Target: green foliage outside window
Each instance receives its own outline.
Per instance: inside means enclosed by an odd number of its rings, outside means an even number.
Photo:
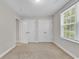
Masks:
[[[75,14],[76,16],[75,12],[75,8],[73,8],[69,10],[64,13],[64,37],[70,39],[74,39],[75,37],[75,32],[76,28],[75,30],[76,24],[76,18]]]

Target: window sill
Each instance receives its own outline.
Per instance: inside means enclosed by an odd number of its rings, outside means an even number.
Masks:
[[[65,38],[62,38],[62,39],[73,42],[74,43],[78,43],[79,45],[79,41],[77,40],[73,40]]]

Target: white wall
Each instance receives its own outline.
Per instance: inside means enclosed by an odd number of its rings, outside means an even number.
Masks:
[[[19,21],[20,20],[16,19],[16,42],[19,42]]]
[[[51,27],[50,32],[52,33],[49,35],[51,37],[49,40],[47,40],[48,42],[51,41],[52,42],[53,41],[53,24],[52,23],[53,22],[53,18],[52,17],[42,17],[42,18],[30,18],[30,19],[29,18],[22,19],[23,21],[20,22],[20,25],[19,25],[20,27],[19,28],[20,28],[20,31],[19,31],[20,32],[20,37],[19,37],[21,42],[28,42],[28,40],[25,40],[27,38],[29,39],[28,36],[26,36],[25,32],[26,32],[26,30],[29,31],[27,29],[25,30],[25,27],[28,28],[28,26],[30,26],[30,25],[28,25],[28,22],[32,21],[32,22],[37,22],[35,20],[50,20],[51,26],[50,27]],[[33,33],[31,34],[33,37],[30,38],[31,39],[34,38],[35,39]],[[37,42],[36,40],[35,41]],[[24,25],[24,24],[26,24]],[[33,25],[34,26],[34,24]],[[25,26],[25,25],[27,25]],[[31,23],[32,24],[32,23]],[[36,25],[35,26],[36,26]],[[31,30],[31,29],[30,29]],[[36,30],[37,31],[37,30]],[[34,32],[35,33],[35,32]]]
[[[74,55],[74,56],[79,57],[79,44],[71,42],[72,41],[68,41],[64,39],[61,39],[60,36],[60,14],[70,6],[74,4],[74,3],[78,1],[79,0],[72,0],[59,11],[54,15],[54,21],[53,25],[54,23],[53,27],[54,25],[53,31],[54,29],[53,33],[54,31],[54,42],[56,43],[67,50],[69,52]]]
[[[5,0],[0,0],[0,56],[4,53],[9,49],[14,46],[15,46],[16,40],[16,16],[14,12],[10,9],[8,5],[5,4],[7,3],[2,2]]]

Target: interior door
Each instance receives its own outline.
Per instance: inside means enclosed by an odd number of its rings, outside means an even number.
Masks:
[[[27,20],[22,22],[24,23],[20,24],[23,26],[20,26],[21,28],[20,32],[21,30],[21,41],[25,43],[28,42],[51,42],[52,40],[52,35],[53,37],[52,32],[52,28],[51,24],[52,26],[52,21],[50,20],[40,20],[34,19],[36,20]]]
[[[26,23],[27,23],[26,28],[26,40],[28,40],[28,42],[36,42],[36,26],[35,22],[37,21],[33,20],[27,20]]]
[[[51,42],[52,40],[52,25],[51,27],[52,23],[51,20],[38,20],[38,42]]]

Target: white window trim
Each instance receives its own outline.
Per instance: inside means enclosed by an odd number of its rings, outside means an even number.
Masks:
[[[64,30],[62,26],[63,26],[63,23],[64,23],[63,17],[64,15],[63,14],[79,4],[79,2],[75,4],[69,8],[67,9],[65,11],[61,13],[60,17],[61,17],[60,24],[61,25],[60,31],[61,30],[61,36],[59,36],[64,39],[75,43],[78,43],[79,44],[79,41],[78,38],[75,38],[75,40],[72,40],[64,37],[64,33],[63,32],[64,32]],[[74,36],[76,37],[77,35]],[[76,17],[77,20],[77,17]],[[77,30],[77,29],[76,29]],[[77,31],[76,31],[77,32]]]

